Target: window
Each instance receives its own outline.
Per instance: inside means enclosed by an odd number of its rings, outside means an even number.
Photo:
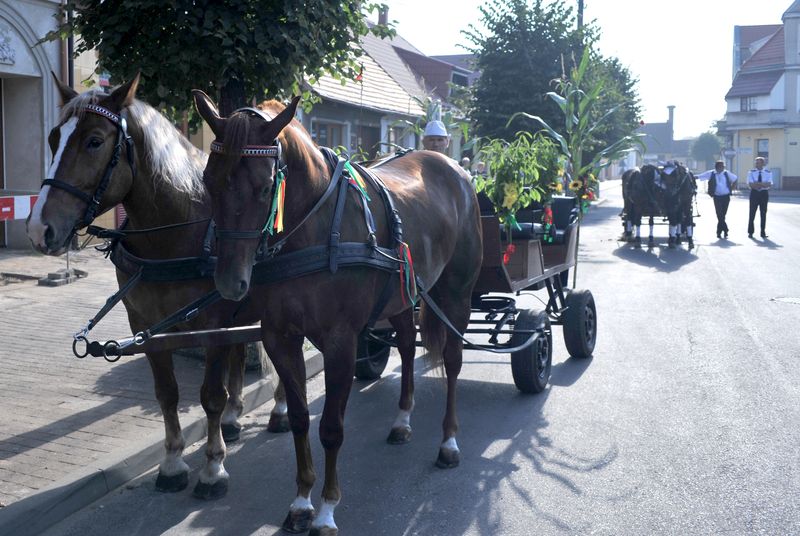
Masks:
[[[763,157],[768,163],[769,159],[769,139],[756,139],[756,157]]]
[[[452,83],[459,86],[468,87],[468,80],[467,76],[459,73],[453,72],[452,75]]]
[[[312,121],[312,125],[311,134],[312,138],[318,145],[333,148],[343,145],[343,125],[339,124],[320,121]]]
[[[757,111],[757,103],[755,97],[741,97],[740,102],[740,111],[744,112],[747,111]]]

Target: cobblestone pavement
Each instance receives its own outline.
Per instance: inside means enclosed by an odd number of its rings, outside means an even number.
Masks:
[[[144,438],[163,438],[164,429],[159,406],[155,399],[151,372],[144,356],[126,357],[113,364],[90,356],[82,360],[75,358],[71,350],[72,336],[95,314],[117,287],[113,265],[99,253],[90,248],[70,254],[70,267],[87,272],[87,276],[67,285],[51,287],[37,285],[37,278],[67,267],[66,259],[43,256],[30,251],[0,249],[0,420],[0,506],[5,507],[101,462],[116,452],[128,450]],[[176,354],[175,365],[181,393],[180,413],[182,425],[202,417],[199,396],[204,364],[198,359]],[[120,303],[92,332],[96,341],[131,335],[124,309]],[[247,384],[251,385],[260,379],[259,373],[248,373]]]

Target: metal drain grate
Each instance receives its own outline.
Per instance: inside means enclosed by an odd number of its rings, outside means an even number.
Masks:
[[[800,298],[796,297],[776,297],[771,299],[771,301],[774,301],[783,303],[787,303],[791,304],[800,305]]]

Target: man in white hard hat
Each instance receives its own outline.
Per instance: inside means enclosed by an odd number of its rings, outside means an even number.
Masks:
[[[434,120],[427,123],[422,140],[422,144],[424,149],[437,152],[446,155],[450,140],[449,134],[448,134],[442,121]]]

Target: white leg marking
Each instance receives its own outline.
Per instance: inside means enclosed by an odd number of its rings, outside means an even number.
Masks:
[[[640,236],[640,229],[641,231],[640,225],[636,225],[638,226],[635,226],[635,235],[638,239]]]
[[[35,246],[44,247],[44,235],[47,228],[42,221],[42,211],[46,201],[50,186],[46,185],[42,189],[36,202],[33,207],[28,225],[28,236]],[[79,119],[72,117],[60,127],[60,131],[59,146],[57,150],[47,174],[47,178],[51,179],[54,178],[59,166],[64,151],[69,139],[75,130]]]
[[[334,520],[334,512],[335,508],[338,504],[338,501],[323,501],[319,512],[312,523],[312,527],[317,528],[329,528],[338,529]]]
[[[165,476],[172,476],[189,471],[189,467],[182,458],[182,452],[168,452],[159,467],[159,472]]]
[[[230,477],[226,471],[222,462],[214,461],[210,461],[201,471],[199,475],[199,480],[204,483],[209,484],[213,484],[221,480],[226,480]]]
[[[691,225],[690,224],[687,228],[687,235],[688,237],[692,237],[693,235],[693,226]]]
[[[411,410],[400,410],[392,427],[393,429],[402,428],[410,429]]]
[[[460,452],[459,451],[455,437],[452,437],[448,439],[442,444],[442,449],[450,451]]]
[[[273,414],[280,415],[284,415],[288,414],[288,407],[286,403],[284,402],[277,402],[271,412]]]
[[[313,505],[309,497],[305,497],[298,495],[290,505],[290,511],[297,511],[314,510]]]
[[[222,424],[231,424],[235,425],[238,424],[238,409],[235,408],[228,405],[226,407],[222,414],[221,421]]]

